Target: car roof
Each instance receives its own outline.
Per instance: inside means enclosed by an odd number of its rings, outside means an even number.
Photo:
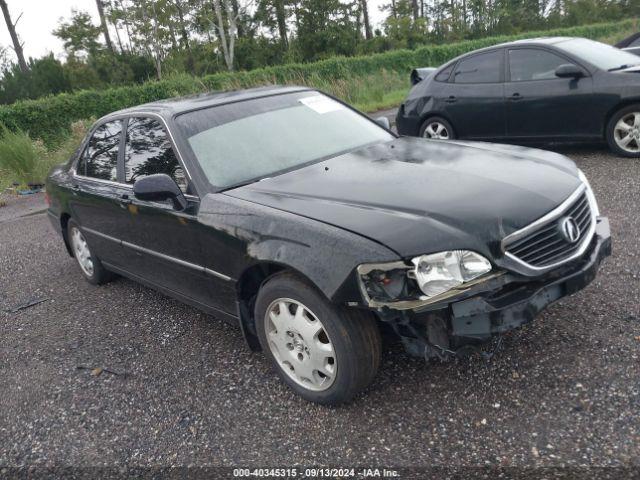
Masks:
[[[307,87],[295,86],[268,86],[241,90],[218,92],[211,92],[179,97],[156,101],[120,110],[110,113],[100,119],[100,121],[114,116],[129,115],[147,113],[153,113],[161,116],[167,118],[186,112],[220,105],[224,104],[261,98],[271,96],[306,91],[312,91],[313,89]]]
[[[507,47],[518,46],[520,47],[527,46],[554,45],[566,41],[576,39],[580,37],[538,37],[536,38],[524,39],[493,45],[465,53],[445,63],[448,64],[447,65],[462,58],[483,52]]]

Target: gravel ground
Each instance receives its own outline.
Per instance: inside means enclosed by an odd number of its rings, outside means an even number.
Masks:
[[[408,357],[393,343],[385,348],[382,367],[372,388],[350,404],[334,410],[306,403],[280,384],[262,355],[248,352],[239,330],[123,278],[99,288],[85,282],[43,213],[2,221],[0,214],[0,468],[16,466],[116,466],[120,467],[329,465],[334,466],[500,466],[513,467],[640,466],[640,306],[640,215],[640,162],[613,157],[603,149],[563,150],[574,159],[590,178],[604,214],[610,217],[614,240],[614,255],[605,262],[596,281],[583,291],[551,306],[537,321],[504,337],[502,348],[490,361],[480,359],[430,364]],[[46,300],[27,309],[11,313],[20,304]]]

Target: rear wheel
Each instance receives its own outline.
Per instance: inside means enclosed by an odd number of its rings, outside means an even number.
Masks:
[[[95,285],[101,285],[113,279],[114,275],[110,272],[106,270],[100,261],[92,252],[79,226],[74,220],[69,220],[67,228],[69,242],[74,256],[80,268],[81,272],[87,281]]]
[[[640,104],[636,104],[622,109],[615,113],[609,122],[606,134],[607,141],[611,150],[619,155],[627,157],[640,157]]]
[[[420,131],[420,136],[424,138],[446,140],[455,139],[454,129],[448,121],[440,117],[430,117],[422,125]]]
[[[261,287],[256,303],[255,316],[258,336],[264,352],[271,361],[282,380],[299,395],[309,401],[327,405],[334,405],[348,401],[371,383],[379,367],[381,352],[381,341],[375,318],[363,312],[337,307],[329,302],[313,287],[293,274],[286,273],[276,275]]]

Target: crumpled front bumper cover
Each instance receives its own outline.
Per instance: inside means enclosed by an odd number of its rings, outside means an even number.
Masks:
[[[590,248],[581,259],[573,262],[569,265],[551,272],[539,279],[527,282],[519,281],[507,282],[497,291],[467,298],[450,304],[451,317],[451,335],[455,337],[463,337],[481,340],[516,328],[531,321],[545,308],[559,299],[572,294],[584,288],[594,280],[602,260],[611,254],[611,242],[608,218],[598,217],[596,231]]]

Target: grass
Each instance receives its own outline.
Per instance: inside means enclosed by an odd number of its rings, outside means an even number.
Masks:
[[[22,186],[30,182],[41,183],[52,166],[66,162],[77,148],[93,120],[87,120],[73,123],[71,135],[57,147],[48,149],[39,141],[32,140],[25,132],[10,132],[0,126],[0,193],[17,180]],[[410,89],[409,74],[383,70],[378,73],[333,80],[328,80],[318,76],[307,78],[291,79],[290,84],[310,86],[327,92],[365,112],[370,113],[394,107],[402,102]],[[607,43],[614,44],[639,30],[635,22],[632,28],[597,40]],[[239,83],[236,88],[242,88]]]
[[[28,134],[21,131],[12,132],[4,127],[0,127],[0,193],[16,181],[23,189],[28,183],[43,184],[47,174],[52,167],[66,162],[71,157],[82,141],[94,119],[72,123],[71,134],[57,148],[47,149],[41,141],[31,139]]]

